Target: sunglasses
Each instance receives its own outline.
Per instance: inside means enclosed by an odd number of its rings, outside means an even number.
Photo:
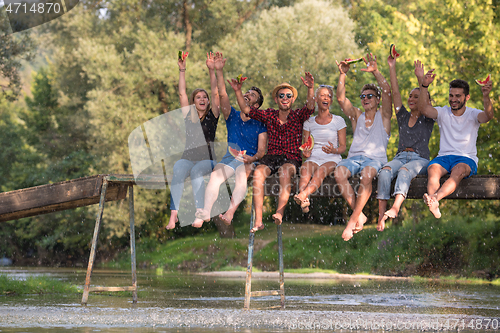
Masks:
[[[372,97],[376,97],[376,95],[372,94],[362,94],[359,96],[362,101],[365,98],[371,99]]]
[[[290,99],[294,96],[293,95],[292,93],[280,93],[279,95],[278,93],[278,98],[282,99],[286,97],[285,96],[289,99]]]

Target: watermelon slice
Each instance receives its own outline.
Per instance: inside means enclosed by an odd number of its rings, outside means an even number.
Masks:
[[[303,151],[306,150],[312,150],[312,149],[314,146],[314,139],[312,135],[310,135],[307,141],[299,147],[299,150]]]
[[[237,77],[238,84],[239,83],[241,83],[245,81],[246,79],[247,81],[247,77],[242,77],[242,74],[239,74]]]
[[[183,51],[179,50],[178,53],[178,60],[180,60],[184,61],[188,56],[189,52],[185,52],[185,54]]]
[[[246,155],[246,150],[240,150],[242,151],[232,148],[233,147],[228,147],[228,150],[231,155],[236,158],[238,157],[242,157]]]
[[[487,79],[481,80],[475,80],[476,83],[481,86],[485,86],[491,79],[491,75],[489,73],[487,77],[485,78]]]
[[[401,55],[396,51],[396,47],[395,44],[391,44],[390,47],[390,57],[394,59],[395,59]]]
[[[348,58],[344,60],[348,65],[357,63],[363,61],[363,58],[354,59]]]

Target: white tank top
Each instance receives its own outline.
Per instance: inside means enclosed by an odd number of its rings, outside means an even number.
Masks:
[[[380,111],[377,111],[375,115],[373,125],[367,128],[365,125],[365,114],[364,112],[359,116],[354,134],[352,143],[348,154],[348,158],[356,156],[362,155],[374,160],[377,160],[383,163],[387,163],[387,154],[386,149],[390,137],[384,129],[382,118]]]

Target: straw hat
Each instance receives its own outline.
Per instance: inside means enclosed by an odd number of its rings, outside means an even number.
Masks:
[[[273,98],[277,97],[277,92],[282,89],[287,88],[291,90],[294,96],[294,98],[296,98],[298,97],[298,93],[296,89],[294,87],[287,83],[283,83],[274,87],[272,94]]]

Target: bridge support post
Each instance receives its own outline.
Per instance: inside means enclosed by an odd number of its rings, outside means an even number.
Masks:
[[[248,262],[246,274],[245,296],[244,305],[244,309],[249,310],[250,306],[251,297],[274,296],[280,295],[281,299],[280,309],[284,309],[285,307],[284,272],[283,251],[282,234],[282,229],[281,225],[277,225],[277,230],[279,269],[279,282],[280,288],[279,290],[257,291],[251,291],[251,286],[253,262],[253,254],[255,233],[250,232],[249,238],[248,255]],[[252,200],[252,205],[250,225],[250,230],[254,227],[255,219],[255,213],[253,201]]]
[[[135,237],[135,225],[134,202],[133,184],[131,182],[128,186],[129,194],[129,204],[130,236],[131,260],[132,286],[122,287],[90,287],[91,280],[97,249],[97,245],[102,219],[107,190],[109,183],[109,179],[104,177],[102,185],[98,211],[96,221],[89,259],[86,278],[84,288],[81,304],[86,305],[88,301],[89,292],[104,292],[127,291],[132,291],[133,303],[137,303],[137,281],[136,260]],[[113,181],[118,182],[117,181],[114,176]],[[129,181],[123,180],[124,183]]]

